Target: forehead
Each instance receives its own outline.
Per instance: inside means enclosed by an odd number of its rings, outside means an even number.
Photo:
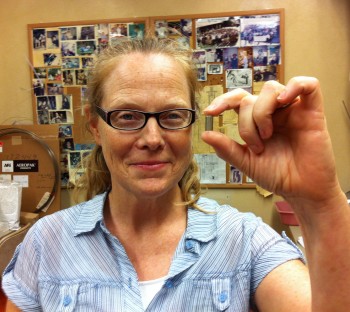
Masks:
[[[118,59],[105,82],[104,89],[104,93],[106,97],[110,96],[115,97],[128,95],[129,96],[136,96],[151,90],[154,96],[160,94],[172,96],[179,94],[189,97],[189,91],[188,78],[183,67],[173,58],[169,56],[161,54],[151,54],[133,53]]]
[[[115,75],[119,75],[120,77],[125,78],[124,75],[130,76],[134,76],[133,79],[142,78],[141,74],[146,74],[150,76],[155,76],[158,78],[163,78],[175,79],[181,77],[187,79],[184,69],[180,64],[180,63],[170,56],[162,54],[144,54],[135,52],[130,54],[123,56],[119,58],[111,72],[111,76]]]

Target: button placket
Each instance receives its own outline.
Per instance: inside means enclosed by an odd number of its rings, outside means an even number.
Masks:
[[[219,278],[212,280],[212,285],[213,301],[215,306],[221,311],[222,311],[228,308],[230,304],[230,300],[231,284],[230,278]]]
[[[72,285],[63,285],[60,291],[62,300],[62,303],[60,311],[64,312],[68,312],[73,311],[76,305],[77,297],[78,290],[80,285],[79,284],[76,284]]]

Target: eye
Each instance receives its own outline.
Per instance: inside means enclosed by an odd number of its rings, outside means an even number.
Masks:
[[[159,120],[162,126],[168,129],[179,129],[188,126],[191,120],[191,111],[178,109],[179,110],[171,110],[163,112],[160,116]]]
[[[187,111],[177,110],[171,110],[173,111],[164,112],[161,116],[162,119],[165,120],[183,120],[187,118],[188,114],[188,112]]]
[[[137,115],[133,112],[121,112],[119,113],[117,118],[123,120],[132,120],[136,119],[137,116],[134,115]]]
[[[142,120],[143,118],[143,114],[133,111],[115,111],[112,115],[113,120],[118,121],[122,121],[120,122],[127,121],[133,121]]]
[[[118,128],[134,128],[138,127],[143,124],[144,120],[144,116],[142,113],[134,111],[115,111],[110,115],[110,120],[112,125]]]

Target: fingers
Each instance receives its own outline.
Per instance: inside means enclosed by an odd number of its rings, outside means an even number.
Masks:
[[[239,126],[238,127],[241,138],[245,141],[250,148],[256,153],[261,153],[264,147],[256,127],[253,117],[254,102],[256,97],[252,95],[248,92],[242,89],[235,89],[216,98],[207,109],[204,110],[204,114],[208,115],[212,115],[216,116],[229,109],[234,109],[239,115],[238,122]]]
[[[244,90],[240,89],[236,89],[218,97],[204,110],[204,114],[209,115],[217,115],[222,113],[226,110],[233,109],[239,113],[238,123],[240,136],[246,142],[250,149],[256,153],[261,153],[263,150],[263,140],[268,139],[273,135],[273,122],[276,111],[286,107],[293,106],[294,104],[303,105],[308,108],[321,110],[323,113],[322,98],[318,80],[311,77],[295,77],[289,81],[286,87],[276,81],[269,81],[264,84],[259,96],[253,96]]]
[[[211,131],[207,131],[202,133],[202,137],[203,141],[210,145],[214,148],[217,155],[224,160],[238,168],[241,168],[242,160],[246,159],[245,154],[246,148],[240,145],[223,134],[219,132]]]
[[[237,111],[239,110],[241,100],[246,96],[252,95],[250,93],[242,89],[235,89],[235,90],[225,93],[221,95],[214,99],[210,105],[204,110],[204,114],[209,115],[216,116],[223,112],[227,110],[233,109]]]
[[[241,100],[240,105],[238,119],[238,128],[240,136],[246,143],[253,152],[257,154],[261,153],[264,149],[264,145],[259,133],[257,127],[256,123],[254,119],[255,99],[255,96],[246,96]]]
[[[310,77],[305,77],[299,76],[301,77],[295,77],[290,80],[283,91],[279,95],[276,100],[280,103],[285,104],[300,96],[303,102],[304,106],[310,109],[319,109],[323,110],[323,100],[319,82],[316,78]]]
[[[276,81],[267,81],[264,85],[261,91],[254,104],[253,118],[260,135],[261,139],[266,139],[270,138],[273,132],[273,115],[277,109],[281,108],[285,105],[288,105],[289,103],[282,102],[278,102],[277,99],[280,94],[285,91],[285,87],[281,84]]]

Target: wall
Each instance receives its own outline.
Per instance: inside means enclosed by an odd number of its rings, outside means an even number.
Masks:
[[[350,122],[342,105],[342,101],[346,102],[350,111],[349,57],[350,53],[350,2],[346,0],[323,0],[321,5],[319,0],[304,1],[300,0],[241,0],[233,1],[225,0],[217,1],[207,0],[195,1],[180,0],[176,1],[158,0],[151,1],[137,0],[73,0],[50,1],[44,0],[13,0],[0,2],[0,40],[1,44],[0,55],[1,74],[0,79],[0,124],[10,124],[18,122],[31,122],[33,118],[31,105],[28,55],[27,24],[40,23],[104,19],[122,17],[176,15],[198,13],[223,12],[279,8],[285,8],[286,18],[286,49],[285,76],[286,80],[296,75],[308,75],[317,77],[322,83],[326,106],[325,110],[334,147],[340,181],[344,191],[350,191]],[[244,211],[250,210],[261,216],[264,220],[278,229],[282,228],[273,209],[273,202],[279,198],[272,197],[265,199],[252,190],[209,190],[207,195],[229,203]],[[70,203],[69,194],[63,191],[62,206],[67,207]]]

